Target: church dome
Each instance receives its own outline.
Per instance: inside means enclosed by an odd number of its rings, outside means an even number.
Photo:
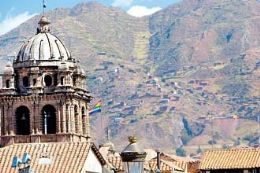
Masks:
[[[71,58],[69,52],[61,41],[55,36],[48,32],[50,31],[49,26],[50,22],[48,22],[47,18],[43,16],[39,22],[39,28],[37,28],[37,34],[30,39],[22,45],[17,57],[17,61],[39,60],[68,60]]]

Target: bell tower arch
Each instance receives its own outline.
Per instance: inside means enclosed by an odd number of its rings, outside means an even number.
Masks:
[[[21,106],[17,108],[15,112],[16,126],[16,134],[19,135],[29,135],[31,133],[30,124],[30,109],[29,111],[28,107],[24,106]]]
[[[56,119],[56,110],[54,106],[50,105],[45,105],[42,109],[41,113],[42,115],[42,124],[43,134],[47,135],[48,134],[55,134],[57,132],[56,128],[57,124]]]

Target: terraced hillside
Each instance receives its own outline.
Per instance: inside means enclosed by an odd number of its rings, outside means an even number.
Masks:
[[[257,116],[260,116],[260,79],[259,61],[260,51],[260,37],[259,33],[260,19],[260,2],[256,1],[234,0],[186,0],[182,2],[171,6],[151,16],[142,18],[133,18],[120,9],[107,7],[94,3],[80,4],[70,9],[57,9],[49,12],[48,16],[52,22],[52,32],[64,41],[74,57],[78,59],[88,73],[88,82],[87,86],[96,98],[102,98],[104,105],[101,113],[92,117],[93,135],[100,142],[105,140],[105,128],[109,127],[111,137],[119,149],[126,144],[122,142],[129,134],[135,134],[142,138],[141,142],[147,147],[160,148],[169,152],[182,145],[190,153],[195,153],[198,147],[206,148],[213,144],[219,147],[230,145],[253,145],[257,143],[258,131]],[[0,59],[2,68],[8,57],[2,55],[12,55],[19,49],[21,44],[34,34],[39,15],[5,35],[0,36]]]

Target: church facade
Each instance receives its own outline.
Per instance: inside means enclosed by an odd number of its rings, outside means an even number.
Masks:
[[[91,97],[85,88],[86,82],[86,75],[84,71],[72,56],[60,39],[50,33],[50,22],[43,15],[38,23],[37,34],[23,44],[17,56],[12,63],[7,64],[2,75],[2,87],[0,91],[1,126],[0,135],[0,139],[1,146],[5,146],[17,143],[52,142],[78,142],[89,141],[90,137],[90,127],[88,110]]]

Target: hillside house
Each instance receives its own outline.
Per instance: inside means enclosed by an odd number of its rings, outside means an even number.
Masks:
[[[200,166],[200,172],[203,173],[260,173],[260,148],[241,148],[237,149],[227,149],[229,150],[222,149],[210,150],[205,152],[202,158]]]

